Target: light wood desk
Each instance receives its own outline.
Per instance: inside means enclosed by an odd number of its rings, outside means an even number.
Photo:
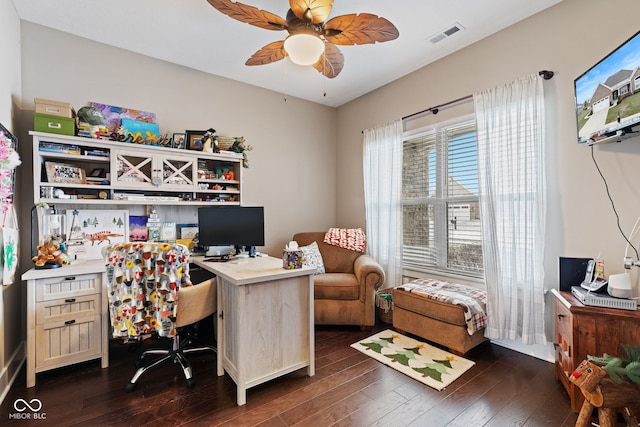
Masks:
[[[309,377],[315,374],[314,344],[313,275],[315,269],[311,267],[289,270],[283,268],[281,259],[264,256],[253,258],[244,258],[224,263],[204,261],[204,257],[192,257],[191,262],[217,275],[218,310],[217,333],[218,354],[217,361],[217,372],[220,377],[226,371],[237,385],[237,405],[246,404],[246,389],[302,368],[306,366]]]

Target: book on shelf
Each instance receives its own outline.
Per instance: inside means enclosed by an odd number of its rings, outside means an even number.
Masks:
[[[108,151],[98,150],[85,150],[84,154],[87,156],[88,156],[109,157],[110,153]]]
[[[119,200],[142,201],[180,201],[180,197],[174,196],[149,196],[142,194],[115,193],[113,197],[114,200]]]
[[[63,144],[44,141],[40,141],[39,146],[39,150],[42,151],[59,153],[70,154],[81,154],[80,147],[76,145]]]

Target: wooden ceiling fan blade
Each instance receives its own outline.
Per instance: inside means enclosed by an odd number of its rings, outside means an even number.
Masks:
[[[306,22],[311,22],[315,24],[320,24],[326,20],[331,12],[332,8],[333,0],[290,0],[290,8],[297,18]]]
[[[343,68],[344,64],[344,57],[339,48],[331,43],[325,43],[325,51],[318,61],[313,65],[316,70],[328,78],[334,78],[339,75]]]
[[[255,53],[246,61],[245,65],[250,66],[260,65],[264,65],[284,59],[286,56],[286,52],[284,49],[284,41],[277,41],[268,44],[263,47]]]
[[[391,22],[384,18],[371,14],[364,13],[360,14],[351,14],[343,15],[330,19],[324,26],[324,35],[327,41],[339,45],[351,45],[372,44],[378,42],[384,42],[396,39],[399,35],[399,31]]]
[[[207,0],[210,5],[222,13],[241,22],[247,23],[268,30],[283,30],[287,29],[287,22],[282,18],[270,12],[259,9],[255,7],[227,0]]]

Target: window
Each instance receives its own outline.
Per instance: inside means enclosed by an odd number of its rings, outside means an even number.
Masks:
[[[435,271],[478,277],[483,277],[482,243],[478,193],[477,152],[477,138],[475,120],[467,118],[463,121],[451,122],[435,125],[426,130],[411,133],[403,138],[403,171],[402,194],[403,226],[403,268],[416,271]]]

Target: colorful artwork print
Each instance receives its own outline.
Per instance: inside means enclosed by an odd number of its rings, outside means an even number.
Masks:
[[[98,259],[102,258],[102,249],[110,245],[117,243],[123,243],[127,241],[129,237],[129,216],[127,210],[66,210],[67,224],[69,224],[67,252],[71,258],[84,259]]]
[[[136,242],[143,241],[147,241],[148,231],[147,226],[148,216],[129,216],[129,241]]]
[[[122,119],[128,119],[150,123],[156,123],[156,117],[155,113],[146,112],[138,110],[113,106],[109,105],[92,102],[91,106],[101,111],[108,129],[110,133],[116,132],[121,125]]]
[[[0,203],[4,206],[13,204],[13,190],[15,173],[14,169],[22,163],[17,152],[17,138],[0,123]]]

